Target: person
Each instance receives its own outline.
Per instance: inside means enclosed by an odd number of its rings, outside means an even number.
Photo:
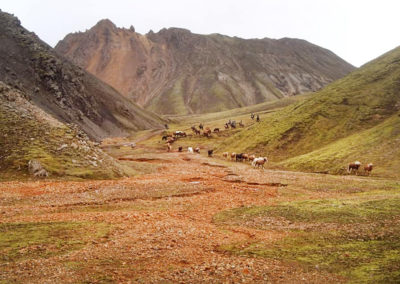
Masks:
[[[260,122],[260,118],[258,114],[256,117],[256,121],[259,122]]]

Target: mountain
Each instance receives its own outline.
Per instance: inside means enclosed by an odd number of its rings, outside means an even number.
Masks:
[[[376,166],[375,173],[393,177],[399,177],[400,157],[400,150],[398,146],[400,142],[400,46],[365,65],[343,78],[331,84],[304,101],[289,106],[268,116],[262,117],[260,123],[226,140],[221,148],[239,151],[249,151],[268,156],[270,160],[282,166],[298,170],[318,171],[334,173],[342,173],[347,163],[358,160],[364,163],[373,162]]]
[[[33,33],[23,28],[17,18],[9,14],[0,11],[0,80],[26,94],[33,103],[62,122],[78,124],[92,139],[100,139],[110,136],[121,136],[136,130],[161,127],[161,119],[156,115],[142,109],[120,94],[116,90],[56,53],[52,48],[42,41]]]
[[[244,39],[216,34],[206,35],[194,34],[187,30],[175,28],[163,29],[157,33],[151,31],[144,35],[135,32],[133,26],[129,29],[117,28],[110,20],[102,20],[88,31],[69,34],[56,45],[56,51],[106,82],[145,108],[160,114],[177,114],[204,113],[220,111],[278,99],[284,97],[317,90],[331,82],[344,76],[355,68],[330,51],[303,40],[285,38],[277,40],[271,39]]]
[[[34,161],[40,164],[41,169],[45,170],[50,178],[62,177],[85,178],[113,178],[125,175],[125,169],[112,158],[106,154],[94,143],[88,139],[87,135],[75,126],[62,123],[34,104],[29,98],[34,95],[16,89],[0,81],[0,179],[22,179],[32,177],[28,170],[28,163]]]

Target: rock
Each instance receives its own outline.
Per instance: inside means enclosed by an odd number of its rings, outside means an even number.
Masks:
[[[58,149],[57,147],[57,151],[60,151],[68,147],[68,145],[66,144],[62,144]]]
[[[95,167],[98,167],[98,165],[96,161],[89,161],[89,163]]]
[[[29,173],[35,177],[38,177],[43,178],[48,177],[49,174],[48,173],[44,168],[39,161],[35,160],[30,160],[28,163],[28,169]]]

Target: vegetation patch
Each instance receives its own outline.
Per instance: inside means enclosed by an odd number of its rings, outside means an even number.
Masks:
[[[339,199],[317,200],[310,200],[285,203],[275,206],[245,207],[232,209],[227,211],[223,211],[214,217],[214,221],[218,223],[237,224],[242,224],[256,218],[259,219],[258,223],[253,223],[264,228],[268,227],[269,218],[264,222],[259,217],[281,217],[291,222],[326,223],[330,223],[345,224],[373,222],[392,218],[400,216],[400,198],[371,200],[366,201],[350,199],[341,200]]]
[[[0,263],[16,262],[27,259],[46,258],[67,253],[71,251],[79,249],[86,245],[91,240],[104,237],[108,234],[109,228],[108,224],[100,223],[76,222],[50,222],[46,223],[6,223],[0,224]]]
[[[364,283],[398,283],[400,280],[400,231],[398,227],[379,239],[371,239],[365,238],[361,240],[359,235],[353,236],[344,234],[330,233],[310,233],[302,232],[272,244],[258,243],[253,243],[249,245],[237,244],[222,246],[221,249],[235,254],[256,256],[276,259],[286,262],[296,262],[302,264],[306,270],[323,270],[341,275],[349,278],[351,282]]]
[[[234,243],[221,246],[221,250],[235,254],[270,258],[286,262],[295,262],[302,265],[305,270],[322,270],[347,277],[351,282],[364,283],[398,283],[400,279],[400,199],[397,193],[390,191],[383,195],[360,193],[353,198],[340,199],[310,200],[282,203],[275,206],[258,206],[238,208],[221,212],[214,217],[214,222],[220,225],[244,226],[259,229],[279,231],[288,231],[287,237],[274,242],[268,242]]]

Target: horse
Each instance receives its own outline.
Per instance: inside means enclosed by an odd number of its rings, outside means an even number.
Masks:
[[[209,150],[208,151],[208,157],[212,157],[213,153],[213,149]]]
[[[251,161],[252,161],[256,158],[255,155],[249,155],[248,160]]]
[[[193,148],[192,147],[188,147],[188,152],[190,153],[194,153]]]
[[[370,174],[373,168],[373,164],[371,163],[370,163],[364,166],[364,173],[368,175]]]
[[[361,165],[362,164],[358,161],[353,162],[355,163],[350,163],[348,166],[348,170],[347,170],[350,175],[353,171],[353,169],[356,173],[356,175],[358,174],[358,170]]]
[[[186,137],[187,136],[185,132],[183,131],[175,131],[174,134],[175,137]]]
[[[219,128],[214,128],[213,132],[216,133],[220,131]]]
[[[223,155],[224,158],[228,158],[229,153],[228,152],[224,152]]]
[[[234,160],[236,157],[236,153],[232,152],[230,155],[231,160]]]
[[[196,134],[194,135],[200,135],[200,130],[199,130],[194,126],[191,127],[192,131]]]
[[[197,146],[194,150],[194,152],[198,153],[199,155],[200,153],[200,148],[198,147]]]
[[[203,124],[201,123],[200,122],[199,127],[202,131],[203,129]]]
[[[183,148],[182,146],[179,146],[178,151],[181,152],[182,152]]]
[[[266,157],[258,157],[260,158],[255,158],[252,163],[252,166],[255,167],[259,167],[261,166],[264,170],[264,164],[268,161]]]
[[[211,135],[211,129],[208,127],[204,130],[203,135],[206,137],[210,137]]]
[[[240,154],[236,154],[236,162],[240,162],[238,161],[242,162],[243,160],[243,153],[238,153]]]
[[[226,128],[224,129],[229,129],[229,124],[227,123],[225,123],[224,127]]]
[[[242,119],[239,123],[240,128],[241,127],[244,127],[244,124],[242,123]]]
[[[171,152],[172,151],[172,147],[170,143],[167,143],[167,152]]]
[[[167,140],[167,143],[171,144],[175,142],[177,139],[173,137],[169,137]]]

